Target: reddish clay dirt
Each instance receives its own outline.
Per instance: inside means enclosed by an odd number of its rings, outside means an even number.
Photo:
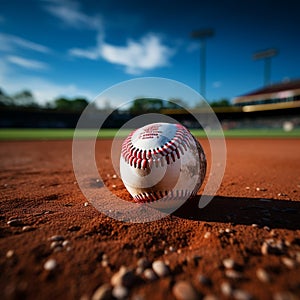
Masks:
[[[145,257],[150,261],[161,260],[169,264],[170,274],[163,278],[150,281],[138,275],[129,290],[128,299],[175,299],[171,289],[177,281],[185,280],[191,283],[201,299],[207,295],[215,295],[215,299],[249,299],[250,294],[253,299],[299,299],[300,290],[300,139],[228,139],[227,143],[228,157],[225,175],[219,191],[210,204],[200,211],[197,207],[199,196],[190,201],[172,215],[158,221],[136,224],[117,221],[106,216],[87,203],[76,182],[72,167],[72,141],[0,142],[0,149],[0,289],[1,299],[91,299],[95,290],[104,283],[109,283],[112,276],[123,265],[136,270],[138,258]],[[113,169],[109,157],[111,141],[100,141],[96,152],[97,161],[102,163],[101,173],[106,185],[119,196],[130,201],[130,197]],[[50,236],[61,235],[67,242],[62,246],[51,248]],[[226,271],[222,261],[226,258],[233,258],[235,262],[234,271]],[[44,270],[44,263],[53,258],[58,264],[53,271]],[[255,274],[259,268],[263,268],[269,277],[266,283]],[[263,242],[272,239],[277,246],[271,247],[262,249]],[[224,283],[229,283],[233,290],[227,297]],[[102,193],[96,179],[91,178],[91,184]],[[198,280],[200,273],[210,279],[203,283]],[[200,141],[208,155],[209,151],[207,141]]]

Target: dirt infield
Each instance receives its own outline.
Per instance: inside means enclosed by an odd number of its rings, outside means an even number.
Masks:
[[[216,196],[208,206],[201,210],[197,208],[199,197],[190,201],[172,215],[155,222],[138,224],[126,223],[114,220],[97,211],[85,198],[78,187],[72,168],[72,141],[0,142],[0,289],[1,299],[92,299],[95,290],[105,283],[110,283],[112,277],[122,265],[134,270],[138,275],[128,272],[126,285],[129,299],[173,299],[197,299],[188,294],[196,293],[199,298],[214,299],[300,299],[300,139],[227,139],[227,166],[222,184]],[[106,185],[119,196],[131,200],[112,167],[109,157],[111,141],[102,141],[96,148],[96,156],[103,166],[101,173]],[[141,258],[146,258],[150,263],[156,260],[163,260],[168,265],[168,274],[164,277],[151,280],[144,274],[139,275]],[[101,193],[97,178],[91,178],[91,185]],[[210,159],[207,142],[201,141],[208,155],[208,163]],[[114,288],[113,293],[120,296],[123,289]],[[177,284],[180,280],[188,281],[188,287]],[[112,289],[108,285],[107,294]]]

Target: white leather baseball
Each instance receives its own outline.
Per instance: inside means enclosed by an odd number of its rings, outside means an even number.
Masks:
[[[160,123],[154,123],[145,126],[134,131],[126,138],[122,145],[120,164],[120,172],[123,183],[136,202],[141,203],[149,203],[153,208],[175,210],[189,198],[197,193],[204,180],[206,169],[206,158],[203,150],[200,144],[186,128],[180,124]]]

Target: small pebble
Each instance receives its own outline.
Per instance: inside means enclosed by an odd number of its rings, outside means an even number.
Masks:
[[[233,231],[229,228],[226,228],[225,231],[227,233],[231,233]]]
[[[51,241],[50,247],[51,249],[55,249],[55,248],[63,246],[61,245],[63,244],[59,241],[53,241],[52,243]]]
[[[261,282],[268,283],[271,281],[270,278],[269,274],[267,273],[265,269],[261,268],[258,268],[256,271],[256,275],[257,277]]]
[[[125,287],[121,285],[118,285],[113,288],[112,293],[113,297],[117,299],[123,299],[127,297],[128,293],[128,289]]]
[[[272,254],[282,254],[284,246],[284,243],[281,241],[276,241],[272,239],[269,239],[264,241],[261,248],[261,252],[263,255]]]
[[[101,266],[104,268],[108,267],[109,266],[109,262],[106,260],[102,260],[101,262]]]
[[[50,259],[46,261],[44,265],[44,269],[48,271],[52,271],[53,270],[57,267],[57,263],[55,259]]]
[[[35,228],[31,226],[23,226],[22,229],[23,232],[26,232],[33,231]]]
[[[207,239],[210,237],[211,233],[212,232],[207,232],[204,234],[204,238]]]
[[[191,284],[190,282],[186,281],[180,281],[176,283],[175,284],[172,290],[173,294],[177,300],[198,300],[199,298],[199,294]]]
[[[61,246],[57,246],[59,247],[54,248],[53,252],[54,250],[54,253],[58,252],[63,251],[63,247]]]
[[[137,266],[142,268],[143,270],[150,266],[151,264],[147,258],[144,257],[140,258],[137,262]]]
[[[271,230],[269,226],[264,226],[263,229],[267,231],[270,231]]]
[[[170,246],[169,249],[170,252],[175,252],[177,250],[172,246]]]
[[[250,190],[250,187],[248,186],[247,185],[246,190]]]
[[[24,225],[23,221],[21,219],[17,218],[16,219],[12,219],[7,222],[8,225],[12,227],[19,227]]]
[[[108,284],[104,284],[99,287],[98,287],[92,296],[91,300],[110,300],[112,297],[112,289],[110,285]]]
[[[228,269],[232,269],[236,267],[236,265],[235,261],[231,258],[227,258],[222,261],[222,262],[225,268]]]
[[[69,240],[65,240],[64,242],[63,240],[62,246],[64,247],[68,247],[70,245],[70,241]]]
[[[63,236],[59,235],[54,235],[52,236],[47,240],[52,241],[64,241],[65,239]]]
[[[229,297],[231,296],[233,292],[233,288],[231,286],[228,282],[222,282],[220,288],[223,295]]]
[[[6,254],[6,258],[11,258],[14,254],[14,250],[8,250]]]
[[[269,248],[270,248],[268,244],[269,243],[264,242],[261,247],[261,252],[264,256],[265,255],[269,254]]]
[[[145,270],[141,267],[137,267],[135,272],[137,276],[138,274],[138,276],[142,275],[142,274],[144,271]]]
[[[114,184],[112,186],[112,188],[116,189],[114,188],[118,187]]]
[[[117,175],[115,174],[111,177],[114,179],[118,178],[117,177]]]
[[[233,291],[233,298],[237,300],[248,300],[252,299],[252,296],[246,291],[238,289],[237,289]]]
[[[288,257],[282,257],[282,259],[281,259],[283,264],[290,269],[293,269],[295,267],[295,263],[294,260]]]
[[[255,223],[254,222],[251,226],[255,228],[259,227],[257,226],[259,225]]]
[[[131,270],[124,266],[122,266],[117,273],[114,274],[111,279],[111,284],[114,286],[123,286],[128,287],[132,286],[135,280],[135,276],[132,270]]]
[[[169,274],[170,273],[169,270],[168,266],[162,261],[158,260],[152,263],[152,267],[154,271],[159,277],[163,277]]]
[[[257,186],[256,191],[267,191],[267,189],[265,188],[258,187]]]
[[[153,270],[149,268],[147,270],[146,268],[144,272],[143,273],[144,277],[148,280],[153,281],[157,279],[157,277]]]
[[[242,273],[236,271],[231,269],[227,269],[225,272],[226,277],[227,277],[231,279],[241,279],[243,277]]]
[[[86,207],[90,205],[88,204],[90,203],[86,202],[84,203],[84,207]]]

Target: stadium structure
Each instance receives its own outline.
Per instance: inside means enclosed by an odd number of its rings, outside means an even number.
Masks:
[[[232,105],[227,107],[213,107],[214,111],[221,123],[224,129],[245,128],[282,128],[288,131],[296,127],[300,127],[300,79],[299,79],[286,82],[278,83],[266,86],[256,90],[237,97],[232,99]],[[188,117],[186,112],[176,109],[178,110],[164,110],[163,113],[172,117],[174,117],[182,123],[187,123],[190,127],[197,126],[197,123]],[[209,117],[209,113],[202,108],[198,108],[196,109],[189,109],[192,113],[202,120]]]
[[[234,106],[241,106],[244,112],[256,111],[269,110],[280,110],[298,108],[300,107],[300,80],[295,80],[286,82],[270,85],[257,90],[235,98],[233,100]]]
[[[281,127],[286,130],[291,130],[295,127],[300,127],[300,79],[298,79],[269,85],[243,95],[237,97],[232,100],[234,107],[239,107],[243,116],[241,120],[243,120],[242,125],[247,126],[252,121],[256,127]]]
[[[300,79],[270,85],[245,94],[232,99],[232,105],[224,107],[213,107],[214,112],[218,118],[224,129],[255,128],[282,128],[288,131],[300,126]],[[60,111],[50,109],[7,107],[0,107],[0,128],[74,128],[80,116],[81,112]],[[199,128],[198,120],[202,121],[201,126],[205,128],[210,126],[212,114],[205,106],[196,108],[185,109],[176,107],[174,108],[161,109],[157,112],[171,117],[190,128]],[[115,110],[104,123],[105,127],[114,128],[119,128],[137,114],[133,113]],[[90,116],[91,125],[94,118],[100,119],[108,114],[100,110],[96,110],[94,114]]]

